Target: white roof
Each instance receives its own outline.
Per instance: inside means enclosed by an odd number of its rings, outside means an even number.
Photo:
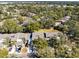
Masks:
[[[17,42],[22,42],[22,39],[17,39]]]
[[[55,25],[56,26],[60,25],[62,23],[60,22],[56,22]]]
[[[4,42],[2,41],[4,40],[0,40],[0,43]]]

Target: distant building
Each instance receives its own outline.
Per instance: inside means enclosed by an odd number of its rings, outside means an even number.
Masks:
[[[29,12],[26,14],[30,17],[35,16],[37,14]]]
[[[69,16],[64,16],[66,17],[62,18],[61,19],[56,21],[54,26],[59,26],[59,25],[64,23],[68,21],[71,17]]]

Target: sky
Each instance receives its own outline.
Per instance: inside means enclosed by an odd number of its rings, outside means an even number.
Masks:
[[[79,0],[0,0],[1,1],[79,1]]]

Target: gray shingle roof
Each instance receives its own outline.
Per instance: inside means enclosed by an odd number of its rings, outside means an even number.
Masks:
[[[27,40],[31,39],[30,38],[30,34],[32,33],[18,33],[14,34],[0,34],[0,39],[6,39],[7,37],[13,39],[11,40],[15,40],[25,38]],[[36,32],[35,31],[32,35],[32,40],[37,39],[39,38],[37,37],[44,38],[45,38],[44,35],[44,33],[40,32],[42,33]],[[54,36],[55,35],[56,35],[60,32],[46,32],[46,37],[48,39]]]
[[[44,38],[44,33],[33,33],[32,39],[34,39],[32,40],[39,38],[37,37]]]
[[[46,32],[46,38],[49,38],[53,37],[53,36],[58,34],[58,32]]]

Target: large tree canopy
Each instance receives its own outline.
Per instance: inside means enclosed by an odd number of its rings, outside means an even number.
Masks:
[[[37,22],[33,23],[30,23],[30,24],[26,26],[24,30],[27,32],[34,32],[35,30],[39,30],[40,28],[40,24]]]
[[[20,26],[16,23],[17,22],[11,19],[7,19],[4,23],[2,27],[2,32],[9,33],[21,32],[22,30],[22,26]]]
[[[39,38],[34,40],[33,39],[33,44],[36,48],[41,49],[46,48],[48,45],[47,41],[44,39]]]

